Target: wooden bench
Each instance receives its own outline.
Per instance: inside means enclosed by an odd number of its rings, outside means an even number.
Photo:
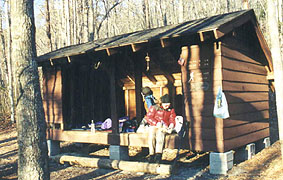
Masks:
[[[88,130],[66,130],[52,129],[48,129],[47,132],[47,139],[58,141],[76,142],[83,143],[89,143],[107,145],[133,146],[146,147],[148,147],[147,138],[147,133],[127,133],[113,134],[110,132],[97,131],[94,133],[92,133]],[[165,140],[165,148],[172,148],[170,149],[178,148],[180,139],[178,135],[176,134],[172,134],[170,135],[166,135]],[[181,148],[188,148],[188,139],[186,138],[182,141]]]

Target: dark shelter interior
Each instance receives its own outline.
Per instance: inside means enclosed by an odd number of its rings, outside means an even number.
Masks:
[[[126,112],[125,91],[123,88],[125,83],[129,83],[136,84],[136,79],[140,76],[149,80],[153,84],[159,83],[155,76],[163,76],[167,81],[166,87],[171,98],[172,103],[176,109],[177,114],[182,115],[182,94],[176,95],[176,87],[174,87],[174,77],[171,75],[175,73],[180,74],[180,67],[177,61],[179,57],[182,44],[178,43],[172,48],[163,48],[158,44],[151,43],[147,45],[143,50],[133,53],[131,48],[124,47],[114,54],[110,56],[105,51],[101,52],[88,52],[84,54],[71,57],[70,62],[63,60],[53,62],[53,65],[45,66],[43,71],[48,71],[51,69],[60,69],[62,80],[62,110],[64,125],[64,129],[74,129],[88,126],[93,119],[96,122],[102,122],[106,119],[111,117],[111,97],[114,91],[116,98],[116,104],[117,118],[127,116]],[[145,115],[146,111],[143,102],[140,106],[141,118]],[[135,120],[136,115],[129,118]],[[144,57],[149,57],[149,63]],[[131,101],[136,101],[132,97]]]

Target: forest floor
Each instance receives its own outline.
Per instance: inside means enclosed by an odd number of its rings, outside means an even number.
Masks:
[[[77,166],[63,165],[50,161],[50,178],[56,180],[103,179],[111,180],[118,179],[174,179],[181,180],[185,179],[200,180],[212,180],[258,180],[256,179],[273,180],[282,179],[283,175],[283,161],[281,158],[280,142],[276,142],[270,147],[265,149],[258,153],[251,159],[234,165],[232,169],[228,171],[228,175],[213,175],[209,173],[209,153],[203,153],[195,154],[187,150],[180,150],[180,156],[175,173],[171,175],[156,175],[139,172],[138,173],[134,172],[109,169],[102,169],[81,167]],[[17,179],[17,135],[15,125],[4,121],[0,121],[0,179],[6,180]],[[61,153],[76,153],[85,155],[87,153],[93,157],[108,158],[109,154],[107,146],[92,145],[86,148],[86,145],[75,143],[65,143],[61,143]],[[130,160],[137,161],[146,161],[146,154],[137,147],[130,147],[129,150]],[[177,154],[177,150],[165,149],[162,158],[164,164],[172,164]]]

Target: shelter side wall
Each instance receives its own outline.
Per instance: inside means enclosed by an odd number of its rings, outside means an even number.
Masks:
[[[202,43],[204,44],[194,45],[190,46],[189,51],[189,56],[187,70],[188,78],[189,82],[183,82],[183,84],[187,86],[188,92],[183,92],[187,94],[188,107],[187,111],[189,111],[190,117],[186,119],[190,122],[190,127],[188,136],[189,138],[189,146],[191,150],[204,151],[223,151],[224,146],[223,135],[223,120],[219,118],[215,118],[213,115],[213,111],[214,103],[218,88],[219,87],[223,86],[222,81],[222,71],[221,66],[216,66],[221,64],[221,56],[219,47],[217,43]]]
[[[43,81],[44,85],[43,92],[43,104],[45,115],[46,121],[50,126],[54,126],[56,124],[60,124],[61,129],[63,124],[62,105],[62,84],[61,71],[60,67],[44,67],[43,70]]]
[[[267,73],[265,68],[251,48],[239,40],[232,37],[228,37],[221,43],[221,49],[222,63],[221,61],[222,72],[223,90],[227,99],[230,114],[230,118],[223,120],[223,134],[225,150],[226,151],[233,149],[269,136],[269,101],[268,96],[269,86],[268,81],[266,78]]]

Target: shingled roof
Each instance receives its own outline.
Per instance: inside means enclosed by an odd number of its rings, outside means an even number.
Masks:
[[[272,66],[270,53],[268,49],[265,41],[258,27],[254,12],[253,10],[242,10],[244,11],[239,11],[205,18],[167,26],[151,29],[124,34],[104,39],[101,39],[77,45],[68,46],[51,52],[38,57],[37,60],[39,62],[43,62],[52,59],[52,60],[65,57],[71,57],[71,56],[85,53],[91,50],[98,51],[116,48],[124,46],[128,46],[166,39],[188,35],[199,34],[201,42],[206,40],[204,34],[209,32],[213,33],[215,39],[221,38],[221,37],[230,32],[235,28],[240,26],[246,22],[251,21],[259,31],[255,30],[258,36],[262,49],[266,52],[264,52],[270,62],[268,63]]]

